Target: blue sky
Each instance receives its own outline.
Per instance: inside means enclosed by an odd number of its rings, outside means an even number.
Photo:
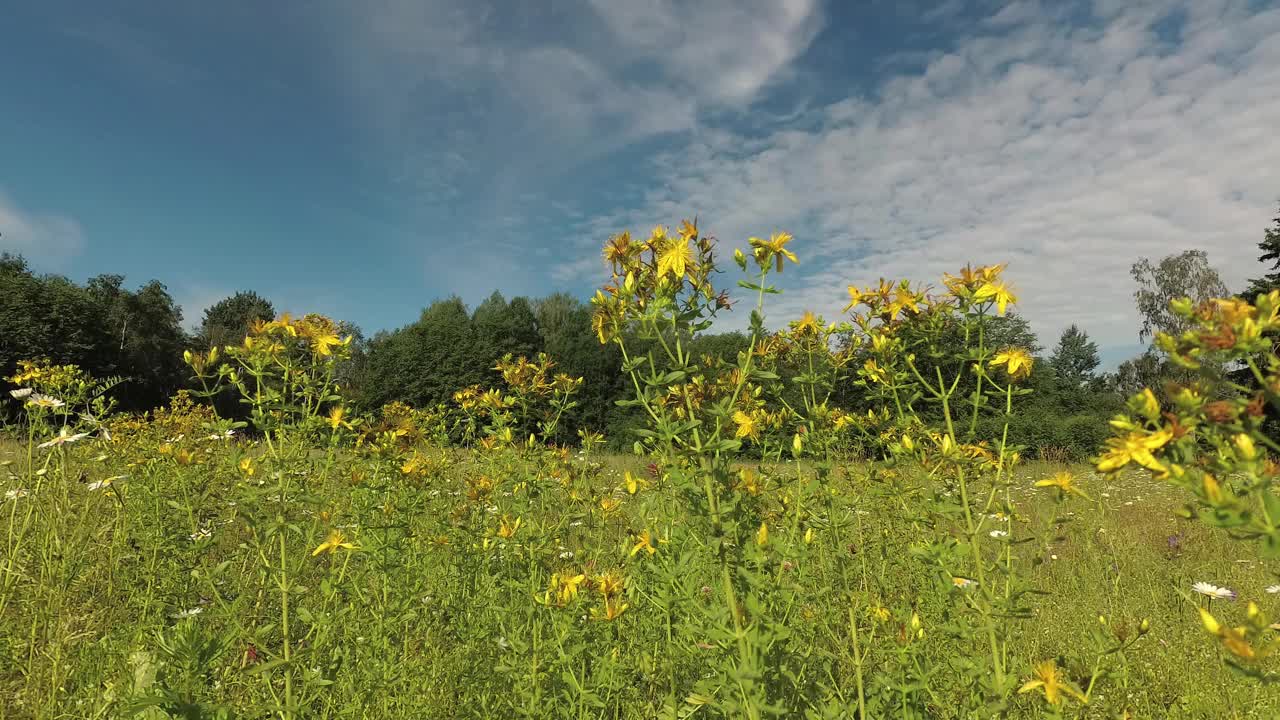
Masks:
[[[101,4],[52,0],[8,8],[0,58],[0,247],[24,253],[36,268],[81,280],[99,272],[123,273],[132,284],[160,278],[196,322],[205,306],[240,288],[255,289],[292,312],[319,311],[356,322],[369,332],[410,323],[431,299],[456,293],[473,304],[499,286],[508,296],[566,290],[585,296],[605,277],[597,251],[609,234],[698,215],[704,228],[728,243],[787,228],[802,259],[771,314],[778,323],[808,307],[836,317],[847,285],[898,276],[924,281],[969,262],[1004,262],[1045,345],[1073,321],[1097,337],[1112,362],[1135,350],[1137,328],[1127,267],[1137,258],[1201,247],[1233,287],[1259,272],[1255,246],[1280,197],[1280,7],[1255,0],[1096,0],[1092,2],[824,2],[820,0],[552,0],[535,3],[435,0]]]

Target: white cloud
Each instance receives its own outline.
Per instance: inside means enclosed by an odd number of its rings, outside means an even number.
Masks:
[[[780,228],[792,229],[804,266],[772,313],[778,319],[811,308],[838,315],[846,284],[871,282],[882,276],[929,281],[968,262],[1010,262],[1009,273],[1044,344],[1051,346],[1061,328],[1076,321],[1105,346],[1132,344],[1138,329],[1128,268],[1138,256],[1159,257],[1193,247],[1205,248],[1232,288],[1259,272],[1256,245],[1280,198],[1280,10],[1251,9],[1244,1],[1098,3],[1091,24],[1080,27],[1037,11],[1033,2],[998,15],[999,23],[933,59],[923,73],[888,78],[873,96],[853,97],[818,110],[802,125],[778,130],[763,138],[704,128],[652,170],[662,181],[639,206],[583,226],[583,259],[568,272],[600,271],[595,249],[607,234],[623,227],[641,228],[697,213],[711,233],[734,243]],[[1179,17],[1184,18],[1178,37],[1169,36]]]
[[[701,109],[732,110],[748,105],[766,85],[784,76],[789,65],[809,46],[822,24],[817,0],[697,0],[570,0],[553,11],[518,8],[507,3],[458,0],[380,0],[368,3],[336,5],[326,25],[337,50],[340,76],[354,113],[388,146],[388,152],[429,168],[431,188],[460,176],[434,161],[446,153],[463,154],[470,169],[508,163],[533,151],[542,151],[536,162],[545,166],[552,155],[560,166],[580,164],[644,138],[695,129]],[[439,143],[449,149],[416,150]]]
[[[688,88],[698,97],[731,104],[749,102],[809,46],[822,24],[817,0],[700,0],[696,2],[676,2],[672,0],[590,0],[591,5],[612,31],[614,43],[640,60],[654,62],[663,68],[667,80]]]
[[[0,190],[0,249],[21,254],[28,260],[36,264],[56,266],[80,252],[84,246],[84,236],[79,224],[72,218],[58,214],[36,212],[19,207],[9,196]]]

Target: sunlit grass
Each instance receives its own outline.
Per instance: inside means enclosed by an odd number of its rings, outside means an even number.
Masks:
[[[304,668],[329,682],[314,706],[318,716],[354,716],[376,707],[378,717],[484,717],[510,704],[510,686],[494,670],[522,643],[514,613],[533,612],[549,574],[514,572],[529,582],[499,577],[495,569],[520,565],[641,573],[646,558],[628,558],[634,527],[667,527],[680,518],[637,518],[635,497],[621,491],[626,471],[650,480],[646,458],[605,455],[580,501],[549,502],[530,507],[513,537],[485,551],[482,535],[462,533],[447,520],[465,500],[488,459],[462,452],[436,474],[410,483],[351,479],[368,461],[344,454],[324,483],[307,488],[324,502],[298,505],[323,540],[321,513],[329,513],[361,550],[324,552],[299,581],[298,606],[330,614],[325,644]],[[238,470],[239,445],[211,441],[192,444],[200,463],[186,466],[161,458],[150,471],[112,445],[88,442],[68,452],[68,472],[35,493],[5,501],[5,516],[34,508],[38,522],[0,619],[0,645],[7,659],[1,679],[10,717],[115,716],[131,693],[141,656],[161,660],[158,642],[191,623],[207,637],[231,636],[193,691],[194,696],[246,711],[264,700],[261,682],[250,670],[265,658],[235,626],[251,627],[270,605],[252,565],[237,559],[250,531],[236,522],[235,499],[258,483]],[[1276,606],[1278,597],[1264,593],[1275,577],[1239,545],[1174,514],[1179,500],[1164,486],[1134,474],[1107,480],[1075,467],[1095,505],[1080,505],[1032,577],[1053,598],[1031,621],[1019,624],[1017,656],[1074,658],[1101,615],[1121,633],[1133,634],[1146,617],[1152,631],[1128,651],[1093,697],[1089,716],[1111,717],[1128,708],[1137,716],[1221,717],[1225,707],[1238,717],[1267,718],[1280,711],[1280,694],[1234,679],[1205,640],[1184,593],[1199,579],[1234,589],[1242,599],[1222,613],[1241,613],[1245,599]],[[870,563],[876,593],[888,605],[899,599],[918,603],[925,630],[938,621],[939,604],[912,595],[926,586],[901,557],[910,543],[892,506],[868,503],[857,464],[836,475],[837,502],[862,512],[864,543],[794,561],[802,608],[796,615],[798,630],[811,636],[815,652],[839,655],[844,614],[823,585],[843,564]],[[606,705],[610,717],[651,717],[659,700],[642,691],[661,635],[661,616],[650,597],[628,590],[627,608],[592,651],[633,659],[634,668]],[[1044,522],[1032,483],[1062,468],[1031,463],[1017,470],[1015,524]],[[26,445],[9,439],[0,446],[3,491],[24,489]],[[715,574],[710,567],[684,584],[695,602]],[[228,560],[214,582],[223,596],[219,601],[192,574],[211,573]],[[1092,669],[1064,660],[1066,675],[1084,683]],[[91,483],[125,475],[114,482],[124,505]],[[605,517],[595,499],[617,495],[621,507]],[[1040,707],[1027,698],[1015,715],[1036,717]],[[470,577],[458,574],[483,558],[488,571]],[[766,475],[792,472],[793,464],[766,466]],[[511,487],[501,479],[494,488],[499,497]],[[333,594],[337,573],[345,574],[341,591]],[[874,669],[879,652],[873,647],[868,663]],[[44,556],[59,545],[61,558]],[[64,488],[68,505],[56,505]],[[35,567],[50,564],[42,578]]]

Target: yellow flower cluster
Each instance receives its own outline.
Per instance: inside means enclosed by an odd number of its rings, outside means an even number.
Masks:
[[[88,382],[88,375],[75,364],[55,364],[46,358],[18,360],[15,374],[4,379],[19,388],[29,387],[43,393],[55,394],[67,389],[78,383]]]

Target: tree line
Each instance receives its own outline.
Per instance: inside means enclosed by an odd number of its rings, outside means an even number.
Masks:
[[[411,324],[367,337],[352,323],[342,323],[343,332],[354,337],[352,357],[342,368],[343,393],[355,410],[372,411],[394,401],[425,409],[450,402],[455,391],[473,384],[494,385],[498,378],[492,367],[505,354],[528,357],[547,352],[561,372],[585,378],[576,407],[562,424],[566,442],[580,427],[602,432],[620,448],[630,444],[628,428],[640,423],[633,409],[617,405],[630,391],[616,346],[599,344],[591,324],[592,306],[565,292],[539,298],[507,297],[497,290],[472,309],[456,296],[432,301]],[[122,275],[103,274],[80,284],[61,276],[35,273],[22,257],[0,254],[0,374],[11,376],[19,360],[37,357],[80,366],[97,377],[124,377],[114,393],[121,409],[139,412],[160,405],[189,382],[181,351],[238,343],[253,322],[274,319],[277,311],[269,299],[253,291],[240,291],[208,307],[194,332],[184,330],[182,311],[159,280],[129,290]],[[1109,373],[1101,373],[1098,346],[1081,326],[1068,326],[1050,349],[1042,347],[1024,317],[1014,314],[993,321],[990,344],[1026,348],[1038,359],[1027,385],[1034,391],[1011,430],[1012,441],[1042,453],[1079,457],[1091,453],[1106,435],[1106,420],[1121,408],[1124,396],[1141,388],[1176,384],[1184,375],[1150,342],[1157,332],[1180,333],[1180,319],[1168,311],[1169,301],[1183,296],[1199,301],[1232,295],[1202,250],[1189,250],[1154,261],[1141,257],[1132,267],[1135,303],[1143,322],[1137,333],[1148,349]],[[1280,287],[1280,220],[1278,216],[1258,244],[1267,272],[1238,292],[1246,299]],[[750,341],[742,332],[704,333],[692,339],[692,353],[732,360]],[[849,382],[834,391],[832,401],[848,410],[861,410],[861,389]],[[219,412],[234,415],[239,408],[235,397],[214,397]]]

